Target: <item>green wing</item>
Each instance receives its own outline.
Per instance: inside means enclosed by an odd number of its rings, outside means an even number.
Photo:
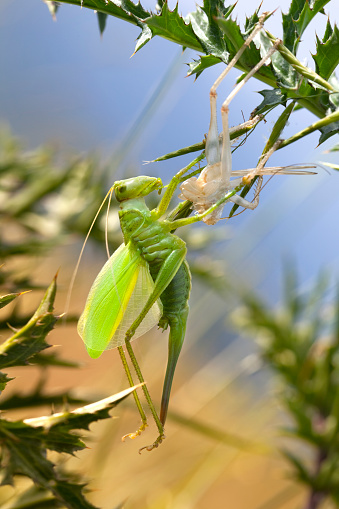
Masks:
[[[126,246],[123,244],[117,249],[101,270],[94,282],[88,296],[85,308],[78,322],[78,332],[85,344],[89,355],[93,358],[97,358],[107,349],[115,348],[124,344],[126,332],[141,312],[154,287],[154,283],[149,271],[148,265],[130,243]],[[158,323],[162,313],[160,300],[154,304],[137,329],[133,339],[142,335]]]

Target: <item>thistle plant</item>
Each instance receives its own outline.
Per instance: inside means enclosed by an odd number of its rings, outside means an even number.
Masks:
[[[46,371],[52,367],[78,367],[77,363],[49,353],[47,340],[61,313],[54,314],[53,307],[56,290],[56,279],[50,284],[33,316],[21,312],[16,303],[41,289],[32,278],[19,276],[11,266],[13,259],[44,256],[73,236],[85,237],[99,203],[112,183],[94,157],[75,157],[57,163],[54,152],[46,147],[26,154],[11,135],[3,132],[0,138],[1,219],[0,252],[2,263],[0,308],[5,308],[0,327],[7,336],[0,348],[0,385],[3,392],[0,402],[1,476],[0,501],[6,509],[33,508],[94,508],[86,493],[88,480],[64,467],[63,456],[71,456],[86,447],[81,434],[92,422],[109,418],[109,411],[132,392],[133,388],[96,402],[76,397],[69,390],[50,395],[44,384]],[[321,282],[309,297],[300,297],[293,278],[288,276],[284,310],[280,315],[267,308],[258,298],[248,293],[242,299],[245,311],[241,317],[241,328],[261,337],[262,355],[283,387],[278,397],[291,421],[284,431],[298,442],[308,443],[313,455],[305,457],[301,448],[296,453],[287,448],[283,451],[295,480],[306,487],[303,509],[316,509],[325,503],[339,504],[338,478],[338,305],[335,301],[331,329],[327,324],[319,305],[324,288]],[[312,21],[324,15],[330,0],[292,1],[289,10],[282,17],[282,40],[263,28],[235,65],[243,73],[240,80],[252,70],[275,44],[276,51],[269,62],[258,69],[253,78],[262,83],[261,98],[252,114],[257,120],[252,127],[240,127],[229,134],[231,138],[254,133],[254,126],[268,118],[274,126],[264,153],[273,147],[278,152],[317,131],[320,144],[339,133],[339,84],[335,72],[339,62],[339,29],[328,19],[325,31],[316,37],[316,48],[310,67],[299,60],[298,53],[305,32]],[[152,12],[129,0],[45,0],[54,18],[62,4],[70,4],[96,11],[100,34],[109,29],[108,18],[112,16],[137,26],[140,32],[135,48],[136,54],[156,36],[198,53],[188,67],[188,75],[196,78],[221,61],[226,66],[238,52],[259,21],[260,13],[257,8],[242,27],[232,16],[235,5],[225,6],[222,1],[209,0],[185,17],[180,16],[178,5],[170,11],[167,2],[159,1]],[[249,441],[226,431],[170,412],[168,417],[203,437],[236,451],[257,449]],[[12,379],[6,370],[25,365],[28,378],[31,364],[40,368],[42,381],[29,393],[6,394]],[[313,114],[313,121],[285,139],[281,139],[286,122],[293,120],[294,112],[303,109]],[[11,420],[5,412],[46,406],[59,409],[41,417]],[[206,139],[153,159],[159,161],[199,151],[198,161],[205,157]],[[205,282],[220,289],[220,285],[209,271],[196,272]],[[100,225],[95,225],[91,237],[103,246],[104,234]],[[8,484],[18,489],[9,496],[2,496],[1,491]],[[185,209],[179,209],[176,218],[185,218],[191,211],[190,205]],[[17,480],[23,477],[33,483],[21,490]],[[17,238],[7,235],[9,224],[21,233]],[[274,499],[269,507],[277,508],[282,505]],[[249,192],[249,185],[242,190],[242,198]],[[112,249],[119,244],[118,231]],[[183,500],[178,496],[178,508]]]

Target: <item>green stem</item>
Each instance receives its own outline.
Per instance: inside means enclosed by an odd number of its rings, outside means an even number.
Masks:
[[[311,69],[303,65],[296,57],[287,47],[280,43],[277,47],[277,49],[287,62],[300,74],[306,78],[316,83],[329,91],[333,92],[337,92],[333,86],[319,75]],[[266,30],[267,35],[271,40],[274,45],[277,39]]]
[[[260,121],[264,119],[264,115],[258,115],[252,119],[251,118],[251,122],[245,122],[239,125],[230,129],[230,140],[235,140],[240,137],[250,132],[257,126]],[[149,162],[158,162],[195,152],[205,149],[206,139],[200,142],[180,149],[169,153],[159,157]],[[218,137],[221,144],[222,142],[223,136],[221,132]],[[201,161],[205,156],[205,152],[204,151],[199,157]]]
[[[313,132],[334,122],[339,122],[339,111],[336,111],[312,124],[298,133],[287,139],[283,141],[279,147],[279,149],[283,148],[296,141],[312,133]]]

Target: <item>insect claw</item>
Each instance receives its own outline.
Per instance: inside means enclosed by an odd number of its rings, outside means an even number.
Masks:
[[[143,423],[137,431],[133,433],[129,433],[123,436],[121,440],[124,442],[126,438],[134,439],[141,435],[141,433],[145,430],[148,425],[147,423]]]
[[[145,450],[145,449],[150,452],[151,451],[159,446],[166,437],[163,433],[162,435],[161,433],[154,443],[148,446],[145,446],[139,449],[139,454],[141,454],[141,451]]]

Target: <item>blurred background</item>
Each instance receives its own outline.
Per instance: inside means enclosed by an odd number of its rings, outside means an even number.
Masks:
[[[274,177],[262,192],[258,209],[219,223],[214,229],[201,224],[181,233],[188,244],[193,275],[191,310],[186,340],[176,373],[167,428],[168,437],[162,446],[151,454],[138,455],[138,448],[153,441],[156,430],[152,424],[138,441],[120,442],[121,435],[138,428],[138,416],[131,399],[112,413],[116,418],[92,428],[94,439],[90,449],[72,461],[72,466],[92,479],[91,501],[101,507],[113,507],[127,499],[126,507],[203,509],[208,507],[269,508],[269,500],[281,497],[281,507],[295,507],[303,492],[284,477],[284,469],[271,449],[281,417],[274,399],[274,386],[267,371],[257,362],[256,347],[250,338],[239,337],[232,327],[231,317],[236,310],[229,282],[253,289],[274,308],[280,305],[284,264],[287,260],[296,266],[301,290],[312,286],[320,271],[325,269],[331,281],[329,294],[338,280],[337,191],[338,174],[320,169],[313,177]],[[98,183],[107,190],[116,179],[141,174],[159,176],[166,182],[193,157],[143,165],[146,161],[202,140],[209,126],[209,89],[222,70],[221,64],[208,69],[196,80],[187,76],[187,63],[197,56],[192,50],[182,52],[176,45],[156,37],[131,58],[139,29],[118,19],[108,18],[105,33],[100,37],[96,16],[88,10],[62,4],[54,22],[45,4],[38,0],[2,0],[0,7],[0,121],[7,140],[9,134],[19,139],[29,159],[37,147],[48,145],[56,164],[65,167],[64,161],[86,159],[85,169],[97,167]],[[97,360],[89,360],[74,324],[60,327],[50,335],[50,341],[61,348],[64,356],[82,363],[80,370],[54,370],[47,383],[51,391],[72,387],[76,393],[91,398],[101,398],[119,391],[127,386],[116,351],[108,352]],[[21,258],[12,265],[21,275],[30,274],[37,285],[46,285],[60,268],[58,312],[63,313],[68,286],[84,238],[80,226],[71,235],[65,235],[63,245],[27,260]],[[101,194],[85,185],[67,189],[63,196],[54,196],[45,203],[40,226],[52,237],[60,233],[57,225],[64,216],[75,223],[80,218],[78,209],[70,219],[66,208],[81,204],[93,218]],[[167,354],[166,333],[153,331],[134,346],[154,400],[159,403]],[[89,244],[73,290],[70,315],[80,314],[93,279],[106,259],[102,239],[103,224],[99,223],[97,237]],[[325,153],[337,142],[333,137],[317,148],[319,134],[315,133],[272,156],[272,166],[326,161],[338,164],[338,153]],[[277,116],[275,111],[235,153],[233,158],[234,170],[254,167]],[[230,124],[236,125],[247,119],[259,101],[257,92],[266,86],[252,80],[230,105]],[[317,22],[310,25],[301,44],[299,59],[313,67],[310,54],[315,48],[315,34],[324,35],[327,16],[316,16]],[[263,1],[262,11],[278,9],[266,27],[276,36],[281,35],[281,12],[288,11],[289,1]],[[316,120],[309,112],[296,112],[284,134],[288,137]],[[242,23],[256,6],[250,0],[239,0],[234,13]],[[240,73],[235,69],[218,89],[219,98],[226,98]],[[190,422],[193,418],[223,435],[219,440],[193,429]],[[121,241],[115,208],[111,213],[112,251]],[[11,391],[22,389],[21,369],[15,369]],[[184,15],[195,8],[195,2],[181,1],[178,8]],[[325,9],[333,23],[338,20],[338,11],[331,5]],[[26,416],[39,415],[42,409],[29,409]],[[36,384],[39,376],[37,372],[25,386]],[[153,9],[154,5],[149,0],[142,2],[145,8]],[[37,224],[38,212],[28,220]]]

